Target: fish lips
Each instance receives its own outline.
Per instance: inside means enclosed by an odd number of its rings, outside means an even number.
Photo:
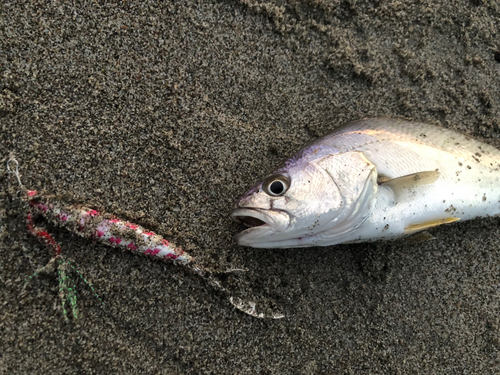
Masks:
[[[238,244],[244,246],[252,246],[264,242],[269,242],[269,236],[270,236],[276,233],[285,231],[290,226],[290,215],[284,211],[276,210],[270,210],[255,208],[238,208],[233,211],[231,216],[235,221],[250,227],[235,236],[235,239]]]

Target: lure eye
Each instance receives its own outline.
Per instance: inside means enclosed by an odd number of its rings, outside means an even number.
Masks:
[[[288,189],[290,185],[290,180],[287,176],[281,175],[271,175],[265,179],[262,185],[262,188],[265,193],[271,196],[280,196],[284,194]]]

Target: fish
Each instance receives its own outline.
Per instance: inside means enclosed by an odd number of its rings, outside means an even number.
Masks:
[[[414,234],[440,225],[482,217],[497,216],[500,212],[500,150],[492,146],[450,129],[423,123],[391,118],[369,118],[351,122],[306,145],[275,171],[253,186],[239,199],[230,217],[248,228],[234,236],[239,245],[257,248],[301,248],[394,239]]]

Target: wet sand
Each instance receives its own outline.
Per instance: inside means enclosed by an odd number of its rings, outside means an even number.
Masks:
[[[364,117],[386,116],[408,118],[456,129],[500,148],[500,6],[495,2],[371,2],[367,1],[258,3],[251,1],[197,2],[84,2],[77,4],[11,1],[1,3],[0,21],[0,161],[12,151],[17,157],[25,186],[129,218],[178,243],[212,269],[247,268],[245,274],[220,276],[220,281],[238,297],[272,300],[287,317],[280,320],[257,320],[234,309],[225,296],[182,268],[100,245],[49,225],[65,256],[93,286],[104,306],[75,272],[80,318],[65,323],[58,294],[58,275],[51,273],[23,281],[51,258],[46,248],[26,233],[21,207],[6,195],[3,160],[0,196],[0,373],[155,373],[174,374],[499,373],[500,340],[500,260],[498,219],[477,220],[432,229],[433,241],[411,244],[401,241],[294,250],[258,250],[236,246],[232,238],[241,228],[228,217],[238,196],[303,144],[348,121]]]

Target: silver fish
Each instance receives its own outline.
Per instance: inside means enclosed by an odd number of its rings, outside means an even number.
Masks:
[[[271,175],[252,187],[239,201],[231,216],[235,220],[250,227],[236,236],[237,244],[259,248],[286,248],[320,246],[389,239],[411,234],[439,225],[458,221],[500,214],[500,150],[454,131],[431,125],[395,119],[377,118],[354,121],[336,129],[331,133],[307,145]]]

